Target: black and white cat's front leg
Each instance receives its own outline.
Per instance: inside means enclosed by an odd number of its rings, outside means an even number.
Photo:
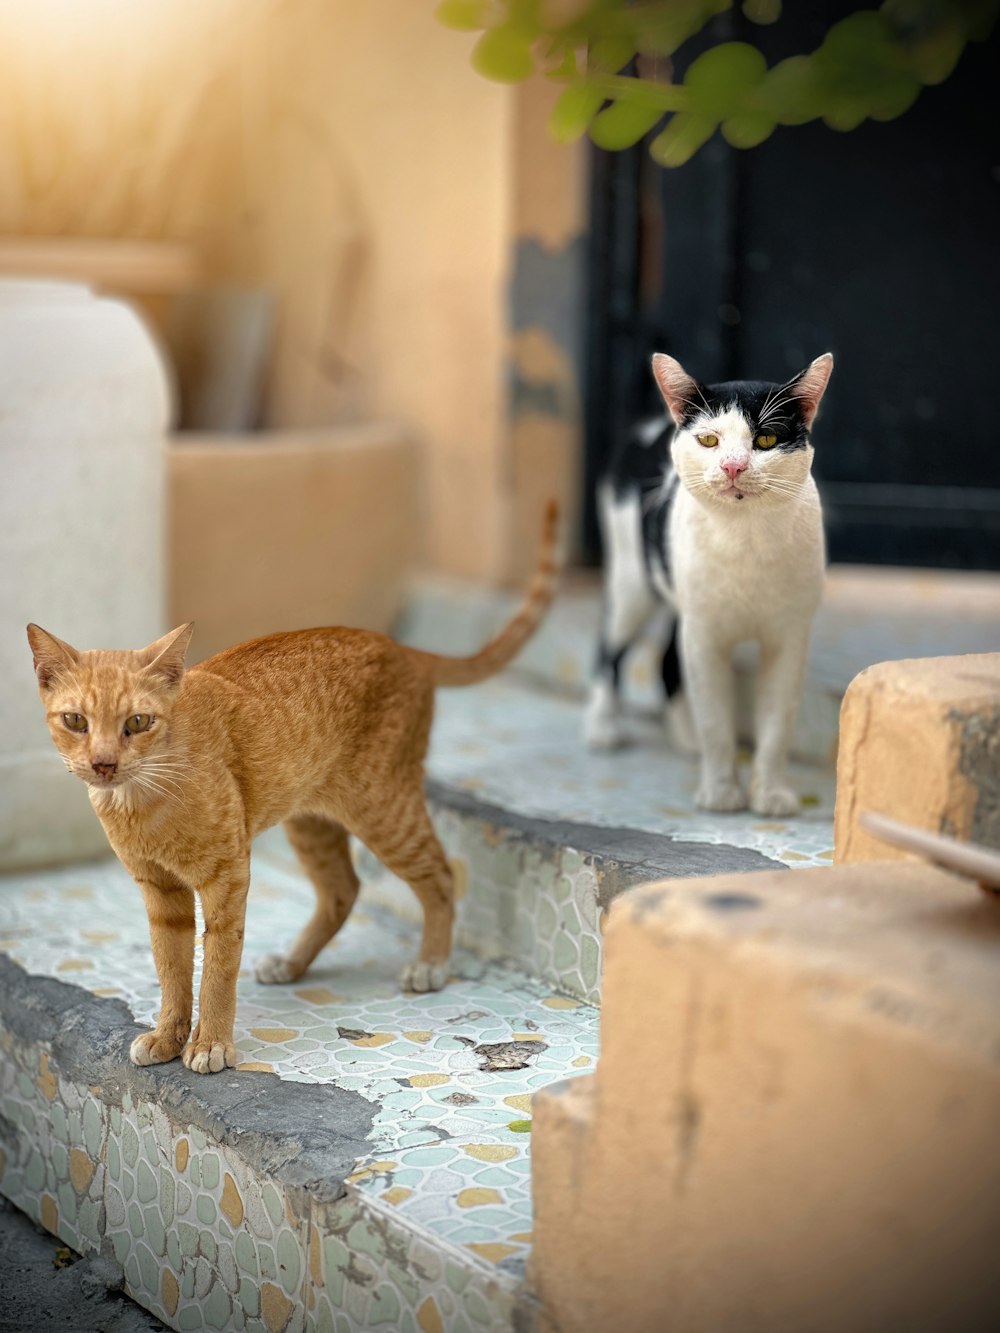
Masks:
[[[703,809],[725,812],[746,809],[747,801],[737,777],[737,752],[735,706],[735,676],[732,659],[732,643],[718,635],[710,619],[689,613],[684,618],[680,653],[685,687],[690,704],[701,757],[701,772],[695,802]]]
[[[586,743],[593,749],[610,749],[622,745],[627,738],[621,713],[620,692],[620,673],[624,656],[647,623],[658,602],[650,585],[643,556],[640,496],[637,489],[618,497],[608,485],[602,488],[598,498],[605,552],[604,590],[597,667],[584,717],[583,731]]]
[[[756,742],[750,789],[750,807],[758,815],[784,817],[798,813],[801,803],[787,780],[787,761],[801,698],[808,652],[809,628],[807,624],[789,626],[778,641],[761,643],[761,658],[756,687]]]
[[[584,737],[589,747],[598,750],[614,749],[626,743],[627,737],[622,715],[620,693],[620,674],[625,655],[646,623],[656,602],[647,588],[633,590],[628,597],[623,597],[619,588],[617,600],[611,601],[606,597],[598,649],[597,667],[584,716]]]
[[[661,675],[664,691],[664,720],[674,747],[683,754],[692,755],[699,753],[699,746],[688,696],[685,691],[680,656],[680,619],[674,616],[661,664]]]

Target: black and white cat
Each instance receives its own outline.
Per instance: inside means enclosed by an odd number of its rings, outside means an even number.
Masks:
[[[692,378],[673,357],[655,354],[652,371],[674,424],[665,419],[639,428],[614,460],[598,494],[605,553],[605,593],[598,668],[586,714],[585,735],[591,747],[607,748],[623,743],[618,689],[621,660],[662,600],[676,613],[663,664],[663,678],[677,733],[683,734],[682,685],[702,760],[697,804],[716,812],[743,809],[748,803],[737,777],[733,651],[737,643],[754,639],[761,647],[756,692],[756,747],[749,792],[749,808],[764,816],[789,816],[800,808],[786,777],[787,755],[801,696],[811,624],[822,593],[825,549],[819,497],[811,473],[810,429],[834,366],[831,354],[822,355],[785,385],[744,380],[705,386]]]

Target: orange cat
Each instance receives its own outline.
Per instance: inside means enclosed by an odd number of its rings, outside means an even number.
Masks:
[[[417,991],[438,990],[446,981],[453,922],[453,878],[424,803],[423,766],[432,718],[434,686],[473,685],[505,667],[536,628],[554,592],[556,508],[548,505],[541,558],[527,601],[505,628],[475,656],[454,660],[405,647],[378,633],[340,627],[274,634],[235,646],[185,671],[184,659],[194,626],[184,625],[140,651],[78,651],[33,624],[27,630],[51,735],[68,769],[84,781],[111,845],[143,892],[163,1000],[156,1028],[133,1041],[130,1059],[142,1065],[167,1061],[183,1052],[184,1064],[199,1073],[216,1072],[235,1062],[233,1035],[252,838],[280,820],[316,890],[316,911],[287,956],[268,956],[257,967],[260,982],[297,980],[347,919],[360,887],[349,854],[348,833],[356,834],[390,870],[409,883],[424,909],[420,956],[402,972],[402,986]],[[200,895],[205,922],[204,961],[197,1026],[191,1031],[196,892]]]

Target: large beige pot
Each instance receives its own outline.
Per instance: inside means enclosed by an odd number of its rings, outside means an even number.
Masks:
[[[171,399],[162,361],[142,322],[124,302],[97,297],[84,285],[19,279],[0,281],[0,789],[0,870],[100,855],[107,846],[82,784],[68,775],[51,744],[36,691],[24,626],[32,620],[79,647],[138,647],[163,632],[163,458]]]

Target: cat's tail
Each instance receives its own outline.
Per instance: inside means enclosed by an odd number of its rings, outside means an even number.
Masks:
[[[559,571],[557,555],[558,523],[558,506],[552,499],[546,506],[539,560],[525,600],[513,618],[476,654],[462,659],[420,652],[416,654],[429,668],[435,685],[448,687],[467,686],[481,682],[501,670],[512,660],[538,627],[555,593]]]

